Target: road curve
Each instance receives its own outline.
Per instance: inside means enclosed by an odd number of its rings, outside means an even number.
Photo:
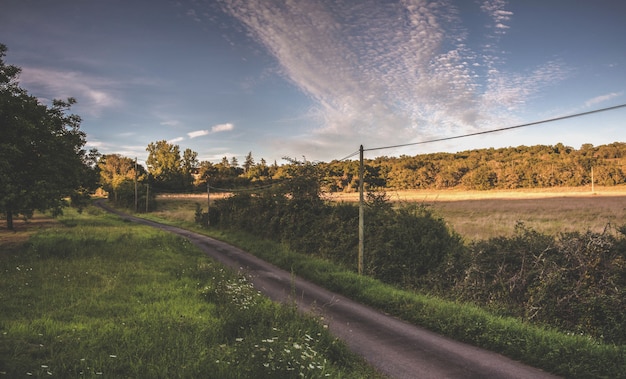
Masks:
[[[557,377],[540,370],[512,360],[499,354],[455,341],[385,314],[299,278],[240,249],[215,239],[183,229],[128,215],[111,208],[103,201],[96,201],[98,206],[129,221],[154,227],[183,236],[212,258],[236,270],[244,270],[256,288],[274,301],[295,301],[300,310],[323,316],[333,334],[342,340],[356,353],[362,356],[382,373],[394,378],[529,378],[536,379]]]

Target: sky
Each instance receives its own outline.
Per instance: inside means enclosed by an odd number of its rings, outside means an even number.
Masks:
[[[22,67],[19,84],[44,103],[73,96],[77,101],[70,111],[82,117],[81,129],[87,134],[87,148],[97,148],[101,154],[120,154],[146,162],[148,143],[163,140],[197,152],[199,160],[215,162],[236,157],[241,164],[250,152],[256,162],[285,163],[284,157],[326,162],[349,157],[363,144],[367,158],[458,151],[482,148],[561,143],[577,148],[588,142],[595,146],[615,142],[626,142],[626,108],[503,132],[430,143],[421,142],[497,129],[624,104],[626,100],[626,1],[620,0],[206,0],[55,0],[1,0],[0,42],[9,48],[4,62]]]

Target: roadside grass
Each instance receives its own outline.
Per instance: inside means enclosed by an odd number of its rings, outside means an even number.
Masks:
[[[151,218],[194,230],[231,243],[302,277],[322,285],[327,288],[406,320],[457,340],[498,352],[536,367],[570,378],[605,378],[623,377],[626,370],[626,346],[604,344],[587,336],[559,332],[553,329],[529,324],[513,318],[494,314],[475,306],[453,302],[422,294],[401,290],[364,276],[345,270],[333,263],[290,251],[283,246],[271,241],[261,240],[244,232],[209,229],[201,229],[186,220],[167,217],[167,202],[162,204],[163,212],[159,217],[147,216]]]
[[[151,228],[122,221],[95,208],[87,208],[81,215],[69,209],[56,225],[38,231],[19,246],[14,245],[0,261],[0,377],[69,377],[206,378],[316,378],[329,377],[348,378],[381,377],[331,335],[318,319],[300,314],[293,306],[276,304],[259,294],[241,274],[235,273],[212,261],[185,239]]]

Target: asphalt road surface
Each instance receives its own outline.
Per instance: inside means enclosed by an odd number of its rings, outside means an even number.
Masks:
[[[557,377],[538,369],[528,366],[495,353],[455,341],[398,319],[329,291],[319,286],[296,277],[281,269],[237,248],[215,239],[183,229],[127,215],[108,207],[104,201],[98,201],[99,206],[127,220],[165,230],[185,237],[212,258],[236,270],[244,271],[257,289],[273,300],[284,302],[296,302],[299,309],[323,317],[331,332],[346,343],[356,353],[362,356],[381,372],[393,378],[531,378],[536,379]]]

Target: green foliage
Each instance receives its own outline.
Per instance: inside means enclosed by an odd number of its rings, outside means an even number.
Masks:
[[[321,179],[317,166],[309,162],[301,162],[290,166],[284,173],[282,185],[276,189],[255,194],[243,192],[216,202],[212,211],[216,218],[214,226],[244,230],[264,238],[270,238],[283,243],[296,251],[329,259],[351,268],[356,269],[358,242],[358,208],[351,204],[329,204],[320,199]],[[385,195],[371,193],[368,197],[368,204],[365,216],[365,244],[367,248],[366,269],[369,274],[387,282],[410,286],[416,286],[425,280],[428,273],[436,269],[445,262],[446,256],[462,247],[460,239],[449,231],[443,220],[435,218],[424,206],[404,206],[394,210]],[[196,219],[200,224],[204,222],[202,214],[196,211]]]
[[[100,184],[103,190],[107,191],[109,200],[119,206],[134,210],[135,204],[135,186],[137,186],[137,210],[146,210],[146,198],[148,195],[148,211],[154,209],[156,205],[156,198],[154,189],[149,189],[152,179],[141,165],[140,165],[133,159],[116,154],[102,155],[98,161],[98,167],[100,175]]]
[[[95,189],[94,167],[90,158],[94,153],[87,153],[82,149],[86,142],[85,133],[80,130],[80,116],[66,113],[76,101],[72,97],[65,100],[54,100],[51,106],[42,105],[36,97],[30,95],[23,89],[18,86],[17,78],[20,72],[18,67],[5,64],[3,59],[6,52],[6,46],[0,44],[0,178],[0,211],[6,215],[8,228],[11,229],[13,215],[30,215],[35,210],[44,211],[50,209],[59,214],[66,203],[64,199],[80,191],[84,192]]]
[[[425,281],[427,275],[440,267],[448,255],[462,248],[462,244],[460,238],[451,233],[442,219],[435,218],[429,210],[423,205],[406,205],[396,209],[392,209],[384,206],[370,208],[365,214],[365,224],[366,235],[364,243],[367,248],[366,265],[368,273],[388,283],[394,283],[408,288],[417,286]]]
[[[624,170],[626,162],[626,143],[617,142],[595,147],[589,144],[583,145],[579,150],[559,144],[552,146],[523,146],[495,149],[480,149],[455,153],[435,153],[412,156],[382,157],[365,161],[366,169],[365,181],[373,186],[383,186],[388,189],[437,189],[458,188],[476,190],[555,187],[562,186],[583,186],[591,183],[591,169],[594,168],[594,183],[601,185],[612,186],[626,183],[626,174]],[[355,191],[358,175],[358,161],[335,161],[319,165],[329,191]]]
[[[544,235],[518,224],[513,238],[500,237],[472,244],[465,255],[455,257],[457,267],[463,268],[456,276],[454,288],[447,288],[447,295],[482,305],[541,324],[550,325],[572,333],[587,335],[610,342],[622,344],[626,343],[626,318],[623,313],[626,302],[626,254],[624,238],[605,233],[567,233],[556,237]]]
[[[150,143],[146,149],[149,154],[146,163],[148,167],[148,172],[154,179],[155,184],[161,189],[168,190],[183,190],[186,184],[183,172],[183,162],[180,155],[180,149],[178,145],[171,144],[164,140]]]

